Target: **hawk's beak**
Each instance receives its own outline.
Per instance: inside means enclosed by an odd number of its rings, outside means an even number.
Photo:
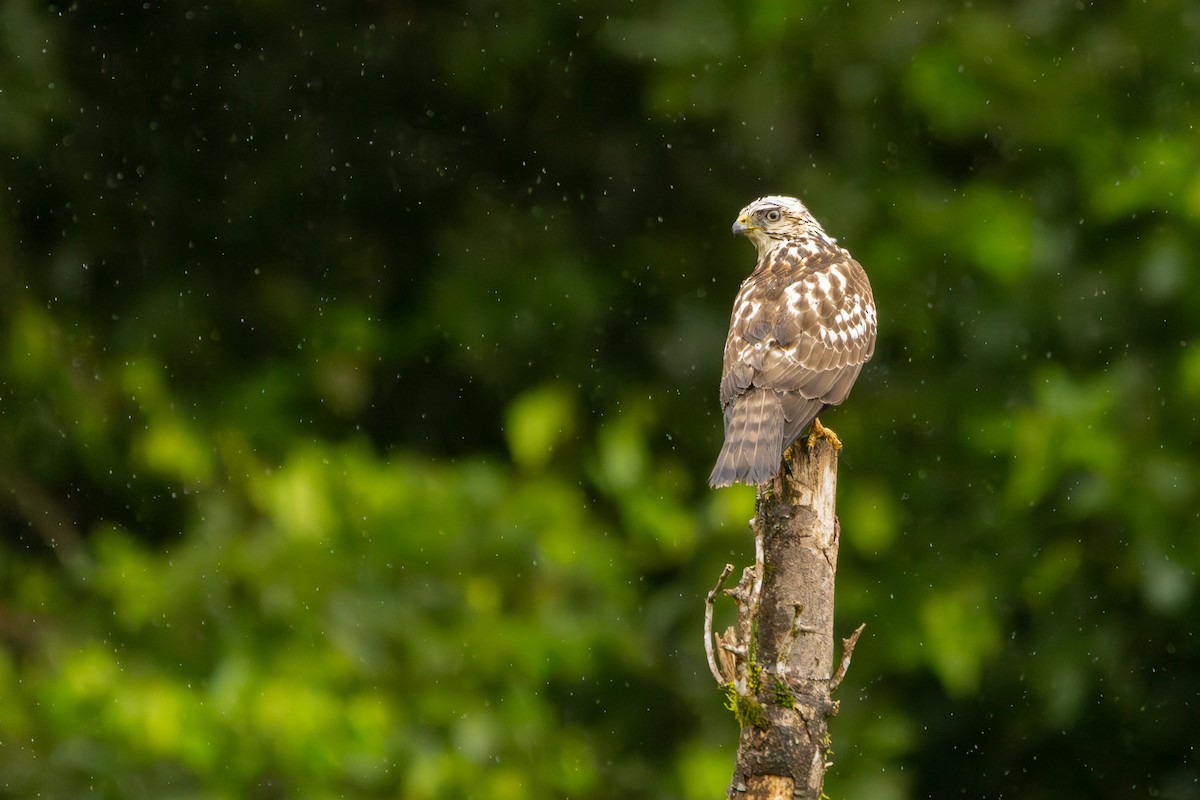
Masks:
[[[735,222],[732,227],[732,233],[735,235],[743,235],[749,232],[753,228],[750,224],[749,217],[746,215],[741,215]]]

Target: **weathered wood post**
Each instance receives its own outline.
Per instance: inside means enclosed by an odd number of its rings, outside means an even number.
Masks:
[[[819,435],[809,447],[800,441],[785,454],[786,465],[778,476],[759,490],[753,527],[756,543],[756,565],[746,568],[737,586],[724,592],[738,603],[737,624],[719,636],[711,630],[712,606],[731,565],[709,595],[706,611],[706,647],[713,676],[723,685],[741,728],[737,759],[727,797],[747,800],[808,798],[820,800],[829,747],[828,722],[838,709],[830,694],[842,678],[862,626],[844,641],[844,657],[834,669],[834,591],[840,531],[835,510],[837,450],[831,440]]]

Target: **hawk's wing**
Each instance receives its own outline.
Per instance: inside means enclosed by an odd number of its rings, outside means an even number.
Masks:
[[[776,256],[777,263],[767,264],[744,282],[736,299],[724,353],[724,371],[720,392],[722,405],[728,415],[734,401],[752,386],[776,391],[781,397],[786,424],[785,447],[825,406],[841,403],[847,396],[864,363],[873,355],[876,331],[876,312],[870,286],[863,269],[844,249],[835,246],[812,253],[791,248]]]

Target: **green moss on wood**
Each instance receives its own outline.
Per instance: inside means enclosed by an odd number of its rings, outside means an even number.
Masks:
[[[734,714],[740,727],[753,726],[761,730],[766,730],[770,727],[765,708],[751,696],[746,696],[739,693],[732,682],[726,685],[727,706]]]

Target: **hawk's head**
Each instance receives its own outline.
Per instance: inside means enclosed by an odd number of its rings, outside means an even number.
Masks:
[[[757,199],[742,209],[732,228],[732,233],[746,235],[760,251],[779,241],[791,241],[818,233],[824,234],[819,225],[801,201],[793,197],[779,196],[768,196]]]

